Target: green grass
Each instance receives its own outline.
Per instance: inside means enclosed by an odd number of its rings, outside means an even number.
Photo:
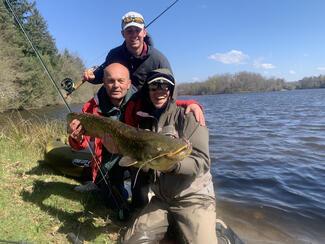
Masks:
[[[122,225],[113,220],[114,213],[109,211],[95,196],[91,194],[74,192],[73,188],[80,182],[60,175],[42,163],[44,150],[46,142],[58,137],[65,136],[65,125],[61,122],[38,121],[34,122],[23,120],[14,123],[8,119],[8,125],[0,127],[0,146],[1,150],[0,157],[0,221],[0,240],[15,241],[27,241],[33,243],[68,243],[67,234],[71,232],[81,235],[85,239],[85,243],[115,243]]]

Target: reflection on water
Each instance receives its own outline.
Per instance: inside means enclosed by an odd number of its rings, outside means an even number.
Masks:
[[[210,133],[210,151],[212,162],[212,170],[217,196],[217,214],[238,233],[240,237],[248,243],[324,243],[325,207],[325,89],[281,92],[237,94],[193,97],[203,105]],[[48,108],[20,113],[24,117],[48,117],[52,119],[65,119],[67,112],[65,106]],[[80,111],[81,105],[76,105],[72,107],[74,111]],[[0,124],[2,119],[9,114],[0,114]]]
[[[195,97],[203,104],[210,132],[210,152],[212,160],[212,169],[218,200],[218,213],[249,243],[324,243],[325,207],[325,89],[320,90],[308,90],[285,92],[237,94]]]

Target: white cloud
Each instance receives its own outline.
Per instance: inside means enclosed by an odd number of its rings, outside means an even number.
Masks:
[[[253,66],[259,69],[272,69],[276,68],[276,66],[270,63],[262,63],[263,58],[262,60],[262,58],[255,60],[253,64]]]
[[[318,67],[317,70],[321,71],[325,71],[325,67]]]
[[[296,71],[292,70],[289,70],[289,73],[292,74],[296,74]]]
[[[269,63],[262,63],[261,66],[263,69],[274,69],[275,67],[273,64]]]
[[[216,53],[209,56],[207,57],[210,59],[226,64],[237,64],[244,63],[242,62],[250,57],[241,51],[237,50],[232,50],[226,53]]]

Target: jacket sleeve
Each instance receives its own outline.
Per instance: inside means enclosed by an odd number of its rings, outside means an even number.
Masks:
[[[87,140],[88,141],[90,140],[90,137],[86,136],[83,136],[82,141],[80,142],[77,141],[70,136],[68,138],[68,142],[71,147],[76,150],[82,150],[87,148],[88,146]]]
[[[189,113],[191,114],[185,115],[184,128],[183,132],[184,138],[189,140],[192,145],[192,153],[187,157],[177,164],[176,168],[173,171],[173,173],[178,174],[188,175],[195,176],[202,174],[208,171],[210,167],[209,144],[209,137],[208,128],[204,126],[200,126],[196,121],[193,114]]]
[[[168,68],[173,75],[173,72],[170,64],[167,58],[163,55],[162,54],[160,61],[160,68]]]
[[[138,127],[139,123],[140,122],[138,117],[136,114],[137,112],[142,110],[143,106],[142,102],[142,98],[135,94],[128,102],[126,105],[125,111],[124,114],[124,118],[123,122],[134,127]]]
[[[176,100],[176,104],[177,106],[185,108],[191,104],[195,104],[199,105],[202,110],[203,110],[203,107],[195,100]]]
[[[135,106],[135,102],[131,100],[132,101],[129,101],[126,105],[125,111],[124,114],[124,123],[125,123],[134,127],[136,127],[136,123],[134,114]]]
[[[152,46],[152,50],[151,54],[153,58],[154,61],[159,63],[156,64],[156,68],[166,68],[170,70],[173,73],[171,66],[168,60],[164,54],[162,53],[157,49],[153,47]]]

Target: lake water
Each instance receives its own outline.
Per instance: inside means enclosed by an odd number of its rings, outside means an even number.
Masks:
[[[217,213],[246,243],[325,243],[325,93],[325,88],[315,90],[304,90],[264,93],[255,93],[220,95],[210,96],[184,97],[197,100],[203,105],[210,134],[210,152],[212,163],[212,170],[217,196]],[[55,118],[64,118],[67,112],[64,106],[31,111],[33,114]],[[81,106],[72,106],[73,111],[79,110]]]
[[[217,195],[218,214],[222,216],[225,221],[236,230],[241,237],[249,243],[325,243],[325,117],[325,88],[316,90],[305,90],[278,92],[237,94],[195,97],[204,107],[208,126],[210,131],[210,151],[212,162],[212,169]]]

